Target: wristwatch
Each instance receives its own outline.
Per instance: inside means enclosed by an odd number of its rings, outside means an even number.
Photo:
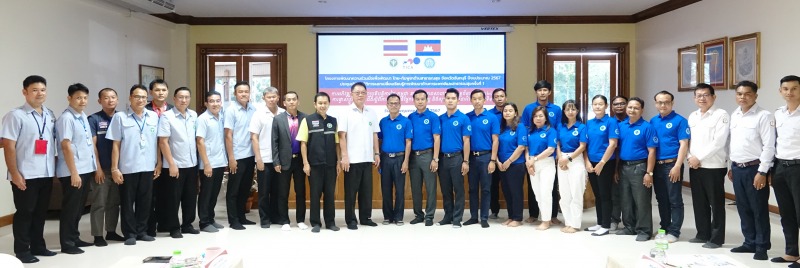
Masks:
[[[759,170],[758,174],[763,176],[767,176],[767,173],[765,172],[760,172]]]
[[[437,158],[433,158],[432,160],[438,163],[439,161],[439,159]]]
[[[468,165],[469,161],[470,160],[463,160],[463,163],[467,163]]]
[[[533,160],[534,160],[534,162],[538,161],[538,156],[535,156]]]
[[[572,162],[573,158],[572,157],[568,155],[567,158],[569,162]]]
[[[653,176],[653,172],[652,171],[650,172],[646,172],[646,174],[651,176],[652,177]]]

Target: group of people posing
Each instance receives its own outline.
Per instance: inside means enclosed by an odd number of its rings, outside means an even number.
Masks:
[[[97,93],[103,110],[89,116],[84,112],[90,91],[81,83],[68,87],[68,108],[58,117],[46,107],[46,80],[39,76],[30,76],[22,82],[26,103],[3,117],[2,136],[16,210],[13,227],[15,253],[23,263],[37,262],[36,256],[52,256],[43,239],[44,220],[54,177],[61,181],[63,196],[59,233],[62,253],[82,254],[81,246],[107,246],[106,240],[118,240],[127,245],[154,240],[158,231],[180,239],[184,233],[216,232],[224,226],[214,221],[214,209],[226,168],[228,172],[226,200],[229,227],[237,231],[257,223],[244,217],[255,173],[257,178],[259,223],[263,229],[277,223],[284,230],[292,230],[287,204],[292,180],[296,199],[296,227],[306,230],[306,177],[310,188],[310,225],[313,233],[325,228],[336,232],[334,194],[337,175],[344,171],[345,222],[347,229],[379,225],[372,220],[373,168],[380,168],[383,225],[403,225],[406,175],[410,177],[414,218],[410,224],[434,225],[438,179],[445,214],[435,225],[490,227],[488,220],[499,218],[499,188],[504,195],[509,217],[501,225],[512,227],[522,226],[524,179],[528,178],[529,223],[540,221],[537,229],[544,230],[561,223],[556,216],[560,207],[564,220],[563,233],[580,232],[587,177],[595,197],[597,224],[583,229],[598,237],[612,233],[635,236],[637,241],[647,241],[653,236],[652,195],[655,191],[660,221],[670,243],[679,240],[685,215],[681,192],[684,165],[688,165],[697,235],[688,242],[718,249],[725,240],[724,178],[732,180],[745,242],[730,251],[754,253],[754,259],[766,260],[770,242],[768,210],[769,184],[774,187],[786,239],[786,254],[771,261],[798,263],[798,217],[800,210],[800,182],[796,179],[800,166],[800,137],[794,131],[800,127],[800,76],[787,76],[781,79],[779,91],[787,103],[772,114],[756,104],[758,85],[745,80],[736,85],[737,109],[730,114],[716,107],[714,87],[699,83],[693,93],[698,109],[685,118],[673,111],[674,95],[667,91],[657,92],[652,102],[659,113],[648,121],[642,117],[647,102],[640,98],[593,96],[588,120],[581,119],[580,105],[570,99],[560,106],[549,102],[553,86],[544,80],[533,85],[537,100],[521,109],[507,99],[507,92],[499,87],[490,94],[496,107],[485,108],[486,92],[476,89],[469,94],[473,110],[465,114],[458,109],[460,91],[450,88],[443,94],[446,111],[439,116],[428,109],[428,93],[422,89],[412,93],[415,110],[406,116],[400,113],[401,97],[392,93],[386,98],[387,116],[379,120],[375,109],[365,106],[368,85],[359,81],[349,88],[353,103],[334,118],[327,114],[331,98],[322,91],[313,96],[315,112],[308,115],[298,110],[299,94],[291,91],[282,96],[285,109],[278,107],[278,89],[271,87],[263,92],[264,108],[250,104],[250,86],[244,81],[233,86],[236,100],[223,110],[220,92],[206,92],[206,111],[200,115],[188,108],[192,91],[184,86],[173,90],[174,107],[166,102],[169,90],[166,81],[156,79],[149,86],[135,85],[130,89],[129,106],[123,111],[117,111],[117,92],[107,87]],[[80,241],[77,227],[90,187],[92,191],[91,227],[94,243]],[[465,199],[464,178],[468,180],[470,218],[464,221]],[[117,215],[121,215],[122,235],[116,233]],[[196,214],[199,218],[199,230],[193,227]]]

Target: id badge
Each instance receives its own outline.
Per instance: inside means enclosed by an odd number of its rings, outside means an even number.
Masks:
[[[139,144],[140,145],[140,149],[142,149],[146,146],[146,142],[143,136],[141,136]]]
[[[35,154],[39,155],[43,155],[47,154],[47,148],[48,140],[38,139],[36,140],[35,141]]]
[[[92,139],[86,138],[88,139],[84,139],[86,140],[86,144],[90,146],[94,144],[92,144]]]

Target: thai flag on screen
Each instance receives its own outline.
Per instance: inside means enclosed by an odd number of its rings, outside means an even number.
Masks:
[[[441,56],[441,40],[416,40],[416,49],[415,47],[416,56]]]
[[[383,56],[401,56],[405,57],[408,56],[408,40],[383,40]]]

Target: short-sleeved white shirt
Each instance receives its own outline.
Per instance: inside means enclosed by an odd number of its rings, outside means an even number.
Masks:
[[[338,118],[338,132],[346,132],[348,158],[350,163],[374,162],[373,139],[373,134],[380,132],[379,124],[375,111],[365,105],[362,112],[353,104]]]
[[[272,150],[272,126],[274,117],[286,111],[283,108],[277,107],[277,113],[272,113],[267,107],[263,107],[256,110],[250,122],[249,132],[258,135],[259,146],[259,150],[263,163],[273,163]]]

